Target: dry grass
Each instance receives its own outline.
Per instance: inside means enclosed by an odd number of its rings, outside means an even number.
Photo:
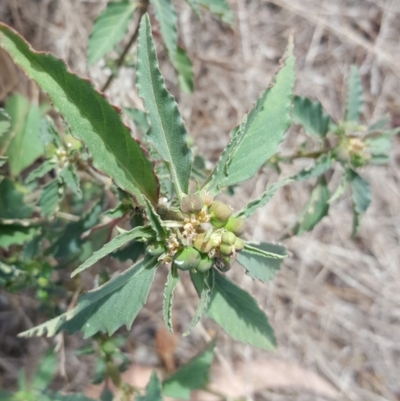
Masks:
[[[291,254],[274,280],[267,286],[252,281],[240,273],[235,273],[235,279],[255,296],[270,317],[279,339],[279,350],[272,356],[230,341],[225,337],[219,342],[218,363],[232,371],[237,364],[273,358],[298,364],[319,374],[337,391],[337,400],[374,401],[400,399],[400,222],[399,166],[395,156],[387,167],[366,168],[363,174],[371,184],[373,203],[362,222],[358,239],[349,240],[351,221],[350,204],[346,197],[333,206],[328,217],[311,233],[286,241]],[[177,96],[190,133],[195,139],[199,152],[214,162],[226,144],[229,130],[237,124],[270,79],[284,50],[289,34],[294,31],[297,74],[296,93],[319,99],[335,119],[343,113],[343,86],[350,63],[359,65],[365,92],[364,118],[368,121],[388,113],[395,117],[400,111],[400,2],[396,0],[270,0],[231,0],[236,19],[234,32],[207,16],[200,23],[182,1],[176,1],[181,39],[194,62],[196,89],[192,96],[179,95],[172,69],[166,62],[162,66],[168,85]],[[70,63],[73,68],[85,75],[85,45],[92,18],[99,12],[105,1],[4,0],[0,5],[0,19],[11,21],[38,49],[50,49]],[[269,205],[253,218],[247,237],[257,240],[275,240],[294,219],[309,192],[309,185],[297,185],[276,195]],[[286,388],[246,389],[247,400],[320,400],[323,395],[306,391],[304,386]],[[147,329],[160,322],[160,280],[139,323],[133,327],[132,336],[137,344],[148,342]],[[126,69],[107,92],[114,103],[130,106],[140,104],[133,88],[133,74]],[[258,195],[277,176],[267,169],[238,191],[231,203],[240,208],[249,196]],[[181,342],[177,351],[178,359],[185,359],[194,352],[191,348],[209,333],[201,326],[190,338]],[[176,305],[180,323],[186,324],[195,300],[188,306],[182,289]],[[288,151],[305,138],[293,129],[282,147]],[[98,65],[88,73],[100,87],[106,77]],[[293,171],[303,164],[297,164],[284,172]],[[397,141],[393,152],[398,155],[399,147]],[[336,173],[330,183],[338,183]],[[160,45],[161,59],[166,56]]]

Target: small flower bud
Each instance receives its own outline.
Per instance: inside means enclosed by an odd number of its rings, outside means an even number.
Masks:
[[[220,271],[224,273],[227,272],[231,269],[232,265],[232,261],[230,257],[224,257],[218,264],[217,266]]]
[[[182,198],[181,203],[181,208],[182,212],[187,213],[194,213],[198,212],[202,209],[203,203],[201,199],[198,195],[194,194],[189,194],[189,195]]]
[[[199,252],[195,248],[191,247],[186,247],[177,253],[174,258],[173,262],[176,267],[181,270],[189,270],[196,269],[199,264],[201,260],[201,256]]]
[[[227,256],[233,255],[232,254],[234,249],[232,245],[222,244],[221,244],[219,248],[221,254]]]
[[[245,223],[244,219],[236,217],[230,217],[224,227],[226,230],[230,231],[236,235],[237,236],[243,235],[245,227]]]
[[[207,253],[211,251],[212,247],[214,246],[213,241],[210,240],[206,241],[205,240],[206,233],[201,233],[199,234],[198,234],[193,242],[193,246],[199,251],[203,253]]]
[[[211,216],[211,222],[215,227],[219,227],[214,223],[220,224],[218,223],[224,223],[222,224],[223,226],[232,214],[232,210],[230,207],[219,201],[213,201],[209,208],[209,212]]]
[[[239,251],[243,250],[244,246],[244,243],[242,239],[238,238],[236,238],[234,245],[235,251],[239,252]]]
[[[201,260],[197,267],[197,271],[201,272],[205,272],[211,268],[213,264],[213,260],[206,255],[202,255]]]
[[[224,244],[229,245],[234,245],[235,242],[237,238],[232,232],[231,232],[228,231],[223,234],[222,234],[221,238],[221,242]]]
[[[211,205],[213,201],[213,197],[209,194],[203,193],[202,195],[201,193],[201,198],[203,202],[204,205],[209,206]]]
[[[159,243],[149,243],[146,248],[146,253],[153,256],[159,256],[165,252],[166,250],[165,246],[163,244]]]

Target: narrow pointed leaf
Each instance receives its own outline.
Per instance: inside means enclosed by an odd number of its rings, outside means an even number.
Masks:
[[[69,165],[65,167],[60,171],[60,177],[64,183],[67,188],[71,189],[80,199],[82,196],[82,192],[80,188],[80,182],[74,165]]]
[[[187,55],[184,49],[178,47],[173,64],[178,74],[178,79],[180,88],[182,92],[187,93],[193,93],[194,87],[192,65],[191,61]]]
[[[215,341],[211,341],[204,350],[190,360],[187,364],[183,365],[180,369],[162,383],[162,393],[166,396],[178,399],[189,399],[192,390],[204,388],[208,382],[209,372],[214,356]]]
[[[20,95],[15,95],[7,99],[6,106],[6,110],[11,118],[11,126],[3,136],[0,136],[0,153],[8,157],[8,163],[11,175],[16,176],[21,173],[24,169],[32,164],[37,158],[43,154],[44,150],[43,146],[39,138],[40,124],[41,118],[43,113],[39,107],[30,104],[27,99]]]
[[[122,122],[119,112],[107,102],[103,96],[94,89],[91,83],[69,72],[63,62],[50,54],[33,51],[25,41],[15,32],[4,24],[0,24],[0,46],[11,56],[14,61],[50,98],[55,108],[62,116],[69,125],[74,136],[84,142],[92,156],[94,166],[112,178],[117,185],[134,196],[139,204],[144,205],[142,193],[155,204],[158,200],[158,184],[153,171],[153,167],[146,154],[135,140],[131,139],[131,132]]]
[[[294,70],[293,43],[291,38],[284,59],[284,64],[267,90],[262,93],[255,106],[243,120],[239,128],[233,131],[229,142],[212,174],[205,185],[206,189],[214,195],[218,193],[221,188],[239,183],[252,177],[256,172],[273,154],[277,153],[279,144],[283,139],[284,134],[290,124],[290,116],[292,89],[294,82]]]
[[[109,52],[114,49],[116,44],[121,41],[127,31],[130,22],[137,5],[136,1],[123,0],[115,2],[110,1],[94,22],[93,28],[89,38],[87,59],[88,65],[92,65],[98,61]]]
[[[325,137],[329,129],[330,119],[329,115],[323,114],[322,104],[319,102],[313,102],[309,99],[304,97],[295,96],[293,102],[293,107],[292,114],[294,122],[301,125],[307,134],[312,137]]]
[[[57,162],[52,159],[48,159],[50,160],[45,160],[39,167],[34,170],[30,172],[25,181],[27,184],[30,183],[35,180],[43,177],[57,166]]]
[[[153,372],[147,385],[145,391],[145,395],[141,396],[137,396],[134,401],[162,401],[161,386],[161,384],[155,372]]]
[[[75,276],[88,268],[104,257],[113,252],[127,243],[135,239],[139,239],[143,238],[148,239],[152,238],[154,236],[154,232],[148,227],[136,227],[131,230],[118,235],[105,245],[99,250],[93,253],[94,254],[76,269],[72,272],[71,277]]]
[[[299,235],[304,232],[312,230],[319,221],[328,214],[330,194],[327,185],[325,178],[321,178],[320,181],[313,190],[309,199],[303,210],[293,231],[294,234]]]
[[[360,78],[357,67],[353,64],[350,68],[347,85],[347,92],[346,105],[345,120],[357,122],[361,111],[362,103],[362,87]]]
[[[250,202],[242,209],[235,214],[236,217],[245,217],[245,218],[249,217],[259,208],[267,204],[276,192],[281,188],[293,182],[293,179],[289,177],[281,180],[269,186],[266,191],[262,194],[256,199]]]
[[[222,21],[230,25],[233,25],[234,19],[233,15],[226,0],[193,0],[193,2],[207,8],[211,13]]]
[[[215,271],[215,284],[212,292],[210,304],[207,312],[207,316],[215,321],[229,336],[238,341],[266,350],[271,350],[275,348],[276,341],[273,330],[269,323],[267,318],[263,311],[259,308],[255,300],[245,291],[241,289],[235,284],[219,273]],[[192,280],[198,293],[201,293],[203,283],[201,279],[193,275]]]
[[[312,166],[306,168],[301,170],[300,172],[296,174],[291,177],[294,181],[304,181],[309,179],[318,177],[325,173],[332,166],[333,160],[330,154],[324,154],[316,160]]]
[[[188,186],[193,155],[187,145],[187,134],[175,100],[166,89],[164,80],[158,68],[158,63],[151,35],[150,21],[147,15],[142,18],[139,31],[137,64],[136,83],[139,96],[143,99],[144,105],[148,112],[148,118],[151,125],[147,138],[157,151],[163,160],[167,163],[176,192],[179,197],[188,192]]]
[[[177,49],[177,16],[173,6],[170,0],[150,0],[150,3],[154,6],[156,20],[158,21],[159,27],[163,41],[166,47],[171,61],[174,62]]]
[[[165,228],[162,223],[162,221],[160,217],[155,210],[151,203],[145,199],[145,203],[146,203],[145,207],[147,219],[149,220],[149,223],[156,235],[156,239],[159,241],[164,240],[167,236],[167,232]]]
[[[45,335],[49,337],[54,335],[63,330],[71,334],[77,331],[82,331],[85,338],[89,337],[100,331],[106,332],[110,335],[114,333],[118,328],[124,325],[129,329],[137,315],[146,301],[155,272],[157,263],[154,257],[143,259],[133,266],[101,286],[82,295],[79,299],[76,307],[62,315],[20,334],[21,337],[41,336]]]
[[[214,279],[214,271],[215,270],[211,269],[203,273],[204,277],[203,284],[200,295],[200,299],[195,312],[189,325],[187,330],[183,334],[184,337],[189,335],[193,329],[197,324],[207,309],[210,301],[212,292],[214,285],[215,280]]]
[[[172,312],[173,302],[174,291],[176,287],[179,282],[179,276],[176,268],[172,265],[168,275],[164,290],[163,309],[163,316],[166,326],[170,332],[173,332],[172,316]]]
[[[330,198],[328,202],[329,204],[332,203],[338,199],[342,196],[346,189],[347,183],[348,183],[346,174],[343,174],[340,182],[335,191]]]
[[[267,282],[271,280],[279,269],[284,259],[287,255],[287,252],[285,247],[281,245],[268,243],[262,243],[258,244],[254,243],[246,243],[244,249],[238,253],[237,260],[246,270],[248,275],[263,282]]]

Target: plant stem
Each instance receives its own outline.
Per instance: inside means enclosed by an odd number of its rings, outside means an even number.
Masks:
[[[140,22],[143,15],[147,12],[148,4],[148,0],[144,0],[138,5],[139,11],[139,15],[137,25],[129,41],[126,45],[116,64],[117,72],[124,62],[126,56],[132,46],[136,41],[139,32]],[[108,88],[114,79],[118,75],[113,73],[112,73],[101,89],[101,92],[105,92]]]
[[[309,152],[305,152],[299,151],[296,153],[292,155],[286,156],[279,158],[279,161],[288,162],[301,158],[307,158],[316,159],[322,155],[327,153],[332,149],[328,148],[324,148],[317,151]]]

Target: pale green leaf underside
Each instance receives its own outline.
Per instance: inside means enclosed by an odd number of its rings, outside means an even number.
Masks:
[[[266,350],[274,350],[276,342],[273,330],[269,323],[267,318],[263,311],[259,308],[255,300],[245,291],[241,289],[235,284],[219,273],[215,271],[215,284],[212,293],[209,307],[207,311],[207,316],[215,321],[229,336],[238,341]],[[201,291],[203,284],[200,278],[193,275],[192,280],[198,293]]]
[[[153,372],[145,390],[145,394],[141,396],[137,396],[134,401],[162,401],[161,384],[157,376],[156,372]]]
[[[95,20],[92,31],[89,38],[88,47],[87,61],[90,66],[100,60],[104,55],[113,50],[115,46],[124,36],[128,28],[130,21],[137,6],[137,2],[135,1],[122,0],[117,2],[109,2],[106,7]]]
[[[317,223],[324,217],[328,214],[330,194],[325,180],[323,177],[318,184],[314,188],[308,201],[300,215],[298,222],[294,230],[296,235],[299,235],[304,232],[312,230]]]
[[[144,258],[133,266],[101,286],[82,295],[79,299],[76,307],[60,316],[24,332],[19,335],[23,337],[41,336],[45,335],[49,337],[54,335],[63,330],[71,334],[77,331],[82,331],[85,338],[89,337],[100,331],[106,332],[110,335],[123,325],[130,329],[133,321],[141,309],[147,298],[157,265],[156,258]]]
[[[235,214],[236,217],[245,217],[245,218],[249,217],[259,208],[267,204],[276,192],[281,188],[293,182],[293,179],[290,177],[281,180],[270,185],[265,192],[261,194],[258,198],[250,202],[242,209]]]
[[[65,167],[60,171],[59,175],[63,182],[65,186],[71,190],[73,192],[80,198],[82,197],[82,192],[80,188],[80,183],[79,176],[77,175],[75,166],[73,164],[69,164],[69,165]]]
[[[278,146],[290,124],[290,112],[292,100],[292,90],[294,82],[294,70],[293,43],[291,38],[286,52],[283,66],[277,74],[271,86],[262,93],[255,106],[243,120],[239,128],[232,133],[230,142],[222,154],[218,163],[205,186],[213,195],[217,194],[221,188],[239,183],[252,177],[261,166],[274,154],[278,152]]]
[[[203,315],[206,311],[208,307],[211,298],[210,298],[214,285],[215,280],[214,275],[214,270],[210,269],[204,273],[204,277],[203,284],[200,295],[200,298],[195,312],[187,329],[183,334],[184,337],[189,335],[200,320]]]
[[[175,12],[174,8],[170,0],[150,0],[150,3],[153,5],[155,13],[155,17],[158,22],[161,35],[164,43],[167,49],[171,62],[173,63],[175,59],[177,48],[177,16]]]
[[[244,249],[238,253],[237,260],[246,270],[248,275],[263,282],[267,282],[271,280],[279,269],[283,259],[288,255],[285,247],[279,244],[263,243],[258,244],[256,243],[246,243]]]
[[[154,233],[150,227],[136,227],[131,230],[118,235],[106,244],[99,250],[93,253],[93,255],[71,273],[71,278],[85,270],[107,255],[131,241],[135,239],[140,239],[142,238],[149,239],[153,237]]]
[[[293,181],[304,181],[309,179],[318,177],[326,172],[332,165],[333,161],[330,154],[324,154],[316,160],[312,166],[303,169],[296,174],[291,177]]]
[[[360,78],[357,67],[353,64],[350,68],[347,85],[347,92],[346,105],[345,120],[357,122],[361,111],[362,103],[362,87]]]
[[[150,21],[147,15],[141,20],[139,33],[136,80],[136,84],[139,96],[143,99],[144,105],[148,113],[148,118],[151,125],[147,138],[168,166],[177,194],[180,198],[185,193],[187,193],[191,167],[193,157],[191,152],[187,145],[187,133],[175,100],[166,89],[164,80],[158,68],[158,63],[151,35]]]
[[[152,205],[149,201],[145,200],[145,204],[146,216],[148,220],[150,225],[154,232],[158,241],[164,240],[167,236],[168,235],[166,230],[159,215],[157,213]]]
[[[177,271],[175,267],[171,265],[171,269],[169,272],[165,286],[163,296],[164,296],[163,301],[163,316],[166,326],[170,332],[173,332],[172,315],[173,300],[174,292],[176,287],[179,282],[179,276]]]
[[[7,133],[0,137],[0,153],[8,157],[8,163],[11,175],[16,176],[21,173],[24,169],[32,164],[37,158],[43,154],[44,149],[39,137],[40,122],[42,113],[39,107],[30,104],[27,99],[20,95],[16,94],[7,99],[6,106],[6,110],[11,118],[11,126]]]
[[[325,137],[329,129],[330,117],[323,113],[322,104],[319,102],[313,102],[309,99],[304,97],[295,96],[293,102],[293,107],[292,114],[294,122],[301,125],[306,133],[311,136],[318,137]]]
[[[162,383],[162,391],[165,396],[180,399],[189,399],[191,391],[197,389],[204,388],[208,382],[209,370],[214,357],[214,352],[215,342],[211,341],[204,350],[190,360],[187,364],[183,365],[180,369]]]
[[[130,131],[122,122],[119,112],[109,104],[105,98],[93,88],[91,83],[69,72],[63,62],[50,54],[36,52],[30,49],[27,43],[12,30],[4,24],[0,24],[0,45],[12,58],[16,64],[48,94],[55,108],[63,117],[70,127],[73,135],[84,142],[92,156],[94,166],[111,177],[118,186],[135,196],[139,204],[143,205],[142,193],[154,203],[158,202],[158,184],[153,171],[153,166],[137,142],[132,139]]]

